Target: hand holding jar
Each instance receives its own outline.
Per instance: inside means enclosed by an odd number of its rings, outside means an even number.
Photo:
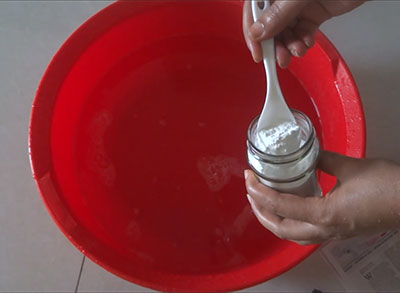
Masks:
[[[303,245],[322,242],[328,239],[343,239],[358,235],[384,231],[394,228],[400,227],[400,165],[387,160],[375,159],[358,159],[347,157],[331,152],[322,152],[318,167],[323,171],[336,177],[338,183],[325,197],[307,197],[279,192],[260,183],[254,173],[249,170],[245,171],[247,195],[255,215],[263,226],[281,238],[291,240]]]

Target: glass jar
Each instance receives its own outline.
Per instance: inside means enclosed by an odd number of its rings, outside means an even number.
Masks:
[[[280,155],[275,155],[260,151],[255,145],[255,141],[257,133],[257,125],[259,116],[254,119],[251,123],[248,130],[247,149],[248,161],[251,168],[255,173],[263,184],[281,192],[296,194],[302,196],[321,196],[322,194],[316,175],[315,169],[320,150],[318,138],[316,137],[315,130],[309,118],[303,113],[297,110],[291,110],[301,131],[301,138],[303,142],[298,149],[291,153]]]

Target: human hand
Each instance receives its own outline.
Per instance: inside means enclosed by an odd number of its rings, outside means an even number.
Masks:
[[[323,171],[336,177],[338,182],[325,197],[303,197],[295,195],[281,193],[263,185],[257,179],[254,173],[248,170],[245,171],[247,195],[254,213],[262,225],[280,238],[291,240],[303,245],[322,242],[329,239],[343,239],[358,235],[386,231],[396,227],[400,227],[400,165],[387,160],[369,159],[358,159],[347,157],[331,152],[322,152],[318,167]]]
[[[243,8],[243,31],[246,42],[255,62],[259,63],[262,59],[262,51],[259,41],[276,37],[276,59],[280,67],[285,68],[289,65],[291,56],[300,57],[305,55],[306,51],[313,46],[315,33],[319,26],[325,21],[333,17],[346,13],[359,6],[366,1],[358,0],[337,0],[333,1],[329,0],[276,0],[256,23],[253,24],[251,8],[251,1],[245,0]]]

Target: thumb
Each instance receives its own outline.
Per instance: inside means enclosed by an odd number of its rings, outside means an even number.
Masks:
[[[260,19],[251,26],[250,31],[250,35],[254,40],[259,41],[267,39],[274,37],[281,32],[299,15],[302,10],[308,3],[308,1],[300,0],[278,0],[273,3],[267,10]]]
[[[356,173],[358,168],[358,164],[360,160],[342,155],[337,153],[327,151],[323,151],[320,156],[318,164],[318,168],[324,172],[340,179],[348,175],[348,174],[352,174]]]

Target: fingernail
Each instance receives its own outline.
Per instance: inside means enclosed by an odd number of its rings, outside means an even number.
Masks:
[[[258,21],[251,26],[250,30],[250,34],[253,39],[257,39],[261,38],[264,32],[264,24]]]
[[[277,57],[277,62],[280,68],[285,69],[289,66],[283,62],[283,61],[279,55]]]
[[[305,44],[308,48],[310,48],[314,45],[313,44],[312,40],[306,37],[303,39],[303,40]]]
[[[256,64],[257,62],[258,64],[256,56],[254,54],[254,48],[252,44],[250,42],[250,45],[249,45],[252,58]]]
[[[253,59],[255,63],[259,63],[262,59],[258,58],[254,56],[253,55]]]
[[[248,175],[248,170],[244,170],[244,177],[247,181]]]
[[[277,64],[278,62],[279,67],[284,68],[282,62],[281,57],[280,59],[279,54],[276,58]]]
[[[251,206],[252,204],[253,206],[253,199],[249,196],[251,195],[247,194],[246,195]]]
[[[297,50],[293,48],[294,49],[290,49],[291,54],[297,57],[299,57],[300,56]]]

